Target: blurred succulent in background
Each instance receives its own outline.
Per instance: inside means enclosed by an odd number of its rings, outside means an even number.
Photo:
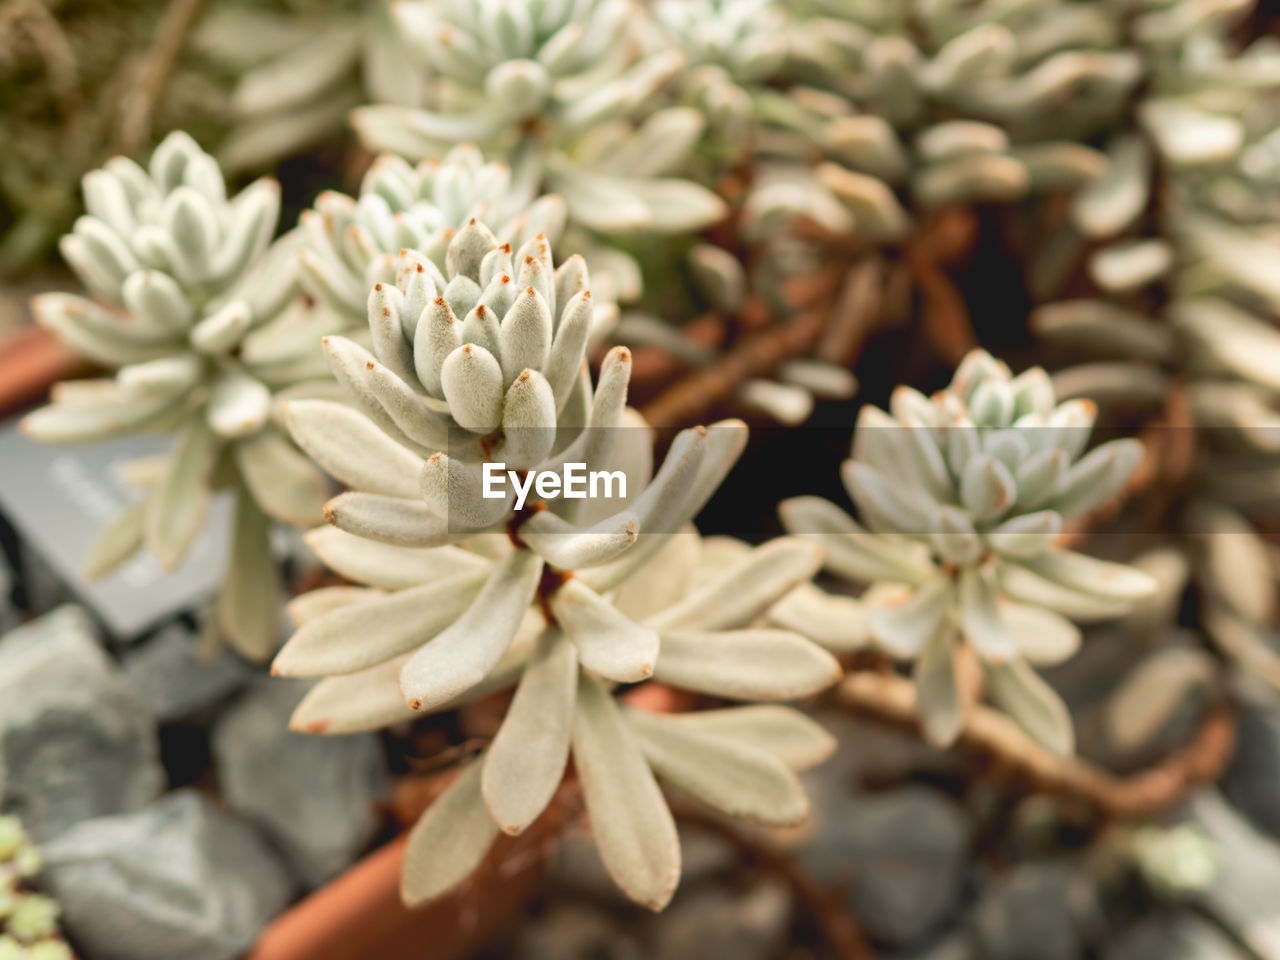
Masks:
[[[420,110],[389,103],[362,107],[351,115],[359,137],[369,149],[390,151],[414,160],[441,154],[462,140],[478,144],[488,157],[508,162],[518,191],[556,193],[564,197],[571,229],[566,238],[569,247],[591,255],[598,272],[620,273],[614,291],[621,300],[639,296],[639,269],[615,267],[614,260],[630,261],[622,251],[592,252],[583,230],[606,235],[642,232],[667,235],[691,233],[723,218],[726,205],[709,189],[680,177],[705,126],[700,112],[689,108],[651,109],[652,100],[683,68],[684,56],[671,49],[643,56],[633,36],[635,20],[649,15],[629,0],[592,0],[580,5],[529,0],[490,0],[477,4],[455,0],[398,3],[394,10],[409,45],[434,77],[432,109]]]
[[[422,105],[426,96],[426,78],[414,73],[387,0],[333,3],[295,2],[286,10],[263,9],[261,5],[218,4],[208,11],[192,34],[192,48],[215,66],[236,77],[227,108],[227,132],[216,151],[220,164],[230,173],[267,167],[345,128],[348,111],[369,99],[411,107]]]
[[[59,906],[55,900],[25,888],[41,870],[41,857],[39,851],[30,841],[16,816],[0,816],[0,959],[5,960],[73,960],[72,952],[58,932]]]
[[[688,61],[675,91],[681,102],[697,108],[707,119],[719,165],[739,159],[750,151],[752,130],[757,110],[756,98],[765,95],[768,83],[776,77],[786,60],[788,19],[782,6],[774,0],[663,0],[653,6],[657,26],[653,49],[668,49],[674,44],[684,50]]]
[[[135,432],[176,434],[170,457],[132,467],[128,475],[144,489],[144,497],[105,530],[88,557],[88,575],[101,577],[145,545],[166,570],[178,566],[200,531],[214,489],[231,487],[236,500],[233,546],[217,609],[222,632],[245,654],[262,659],[274,648],[279,616],[278,579],[269,541],[269,518],[299,525],[315,523],[329,491],[326,479],[292,445],[273,419],[274,393],[291,387],[306,393],[333,389],[306,307],[296,302],[296,233],[274,241],[280,194],[276,182],[262,179],[229,200],[218,164],[185,134],[174,133],[157,147],[146,170],[127,158],[116,158],[84,178],[87,213],[61,241],[61,253],[96,299],[61,293],[42,294],[32,304],[38,322],[94,362],[117,371],[114,377],[55,384],[50,404],[23,419],[23,431],[43,442],[79,442]]]
[[[821,551],[794,539],[736,552],[732,563],[698,580],[699,539],[688,527],[739,455],[747,439],[744,424],[731,421],[679,433],[657,474],[652,473],[652,435],[625,404],[632,358],[623,346],[607,354],[594,389],[583,362],[592,301],[585,261],[574,255],[555,268],[549,241],[535,235],[513,255],[482,222],[472,220],[449,241],[443,273],[423,251],[405,250],[394,283],[375,283],[367,304],[373,353],[340,336],[325,344],[335,373],[358,409],[323,401],[290,402],[285,413],[296,441],[349,490],[325,506],[329,527],[310,532],[308,542],[327,565],[361,586],[325,588],[296,598],[289,611],[300,627],[272,664],[277,674],[322,677],[293,715],[294,729],[330,734],[381,727],[514,685],[517,691],[495,740],[426,813],[409,838],[403,889],[408,902],[428,901],[457,885],[479,864],[499,831],[522,833],[551,803],[572,752],[597,842],[609,872],[630,897],[658,910],[670,899],[680,873],[679,840],[653,774],[722,812],[771,824],[794,823],[808,808],[793,770],[821,760],[832,745],[804,716],[781,708],[742,708],[671,718],[616,704],[610,689],[650,678],[733,700],[777,700],[805,696],[835,682],[840,669],[832,657],[796,633],[753,627],[759,612],[818,569]],[[574,462],[626,476],[626,496],[516,504],[513,495],[485,498],[482,458],[534,475]]]
[[[1203,623],[1227,655],[1280,686],[1280,644],[1275,633],[1275,562],[1270,548],[1246,517],[1272,518],[1280,475],[1280,338],[1274,324],[1280,312],[1280,243],[1270,226],[1280,212],[1280,52],[1268,37],[1235,54],[1230,31],[1250,3],[1220,9],[1189,9],[1180,17],[1154,10],[1134,26],[1152,51],[1153,79],[1137,111],[1141,132],[1119,136],[1112,144],[1109,173],[1076,197],[1069,220],[1046,248],[1075,251],[1092,242],[1084,265],[1098,295],[1049,303],[1035,311],[1031,327],[1055,347],[1091,361],[1066,368],[1054,376],[1060,393],[1093,398],[1113,409],[1158,411],[1167,428],[1158,432],[1169,451],[1163,477],[1171,492],[1166,515],[1150,520],[1159,529],[1178,532],[1203,596]]]
[[[807,496],[784,501],[780,509],[787,531],[824,544],[828,572],[873,585],[859,605],[800,595],[770,615],[832,645],[849,647],[868,637],[893,657],[912,661],[924,728],[931,741],[947,746],[960,734],[968,704],[956,657],[965,646],[978,655],[991,698],[1041,744],[1062,754],[1073,750],[1073,731],[1067,710],[1032,668],[1069,659],[1081,639],[1072,621],[1118,616],[1156,589],[1153,580],[1139,569],[1098,560],[1054,545],[1065,526],[1118,494],[1143,456],[1140,442],[1130,439],[1115,440],[1084,453],[1096,413],[1091,403],[1078,400],[1057,404],[1047,373],[1036,367],[1014,378],[1005,364],[978,350],[966,357],[948,388],[929,398],[905,386],[894,391],[890,414],[868,405],[860,415],[851,458],[841,473],[865,527],[826,500]]]

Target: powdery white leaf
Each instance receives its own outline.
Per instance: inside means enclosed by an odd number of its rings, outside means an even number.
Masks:
[[[372,586],[390,590],[410,588],[456,574],[491,569],[490,561],[470,551],[451,546],[428,548],[399,547],[362,538],[333,527],[318,527],[304,534],[305,542],[327,566],[345,578]]]
[[[1020,565],[1002,564],[998,572],[999,593],[1011,600],[1032,606],[1046,608],[1080,622],[1090,622],[1115,617],[1127,612],[1131,605],[1130,601],[1106,597],[1076,589],[1049,580]]]
[[[437,451],[426,459],[419,474],[419,493],[424,504],[437,515],[445,519],[450,529],[484,530],[500,523],[510,517],[515,495],[513,485],[509,485],[505,496],[494,498],[484,496],[486,484],[483,478],[482,465],[477,463],[466,463]]]
[[[675,686],[732,699],[778,701],[808,696],[829,686],[840,678],[842,668],[830,654],[798,634],[778,630],[755,629],[734,631],[708,632],[662,630],[660,654],[654,673],[654,679]]]
[[[298,627],[340,608],[360,604],[385,595],[383,591],[366,587],[340,585],[328,587],[321,587],[293,597],[285,606],[285,612],[291,622]]]
[[[324,470],[342,483],[359,490],[391,496],[411,498],[417,495],[423,459],[394,441],[365,416],[343,404],[320,400],[299,400],[288,403],[284,409],[289,431],[295,441]]]
[[[499,832],[482,801],[481,792],[482,755],[464,769],[426,811],[409,833],[401,877],[401,897],[409,907],[420,906],[445,894],[461,883],[480,865]]]
[[[377,596],[364,603],[341,607],[306,623],[289,639],[272,664],[273,674],[289,676],[321,676],[355,672],[417,648],[435,637],[465,612],[480,590],[487,576],[486,571],[459,574],[387,595]]]
[[[124,509],[97,534],[87,552],[83,568],[85,579],[92,581],[105,577],[120,567],[143,545],[145,517],[147,508],[145,501],[138,501]]]
[[[1047,553],[1039,557],[1022,561],[1022,566],[1049,581],[1067,588],[1118,601],[1134,602],[1153,595],[1158,585],[1150,575],[1135,567],[1098,560],[1080,553],[1065,550]]]
[[[1003,662],[1018,655],[1016,642],[1001,617],[991,570],[983,568],[968,568],[961,571],[958,588],[960,624],[965,640],[988,662]]]
[[[545,558],[549,564],[563,570],[574,570],[592,567],[610,562],[630,548],[636,541],[638,534],[635,518],[625,514],[606,518],[592,527],[578,528],[547,510],[542,510],[534,514],[519,527],[519,536],[522,542]]]
[[[549,603],[554,616],[577,649],[583,667],[609,679],[624,683],[636,682],[652,676],[659,651],[659,636],[656,630],[638,625],[619,612],[612,604],[575,578],[571,578],[552,594]]]
[[[915,663],[913,672],[918,708],[925,737],[934,746],[945,748],[954,743],[963,726],[967,706],[963,701],[959,687],[955,662],[955,639],[953,629],[948,625],[942,625],[925,646]]]
[[[673,719],[634,709],[625,709],[622,715],[634,733],[647,760],[660,779],[706,805],[729,816],[771,826],[792,826],[807,817],[809,806],[804,791],[794,773],[779,759],[767,751],[676,723]]]
[[[701,537],[690,527],[684,531],[665,535],[666,541],[658,552],[619,586],[612,596],[612,603],[623,615],[638,622],[653,611],[664,609],[683,596],[698,565],[701,552]]]
[[[1168,648],[1154,653],[1140,663],[1108,698],[1103,712],[1108,738],[1113,746],[1124,752],[1132,752],[1149,743],[1195,690],[1208,691],[1217,686],[1218,668],[1214,659],[1203,651],[1192,648]]]
[[[1000,618],[1013,638],[1020,655],[1035,666],[1050,666],[1063,662],[1073,656],[1079,648],[1081,640],[1080,631],[1073,623],[1054,611],[1022,604],[1001,602],[999,612]]]
[[[889,581],[916,584],[931,578],[935,571],[926,548],[922,545],[869,533],[836,505],[822,498],[803,496],[782,501],[778,509],[783,525],[790,534],[811,539],[824,549],[824,567],[846,578],[861,582]]]
[[[867,607],[863,602],[852,597],[829,594],[810,583],[801,583],[772,605],[765,615],[770,625],[802,634],[827,649],[838,653],[855,651],[866,647],[870,641]]]
[[[400,674],[401,691],[413,710],[424,710],[456,696],[479,683],[492,671],[509,647],[536,592],[543,566],[542,559],[529,551],[517,550],[495,564],[478,595],[465,612],[431,642],[420,648],[405,665]]]
[[[740,561],[709,582],[694,590],[678,602],[653,616],[646,622],[659,629],[671,628],[713,630],[747,624],[796,585],[809,579],[822,566],[822,551],[817,545],[797,538],[779,538],[771,541],[751,551]]]
[[[954,589],[948,578],[939,576],[914,590],[898,589],[869,605],[868,624],[873,640],[891,655],[903,659],[911,659],[920,654],[931,638],[935,635],[944,619],[949,616],[955,597]]]
[[[525,669],[502,724],[487,753],[482,780],[483,797],[495,822],[508,834],[521,834],[543,811],[552,798],[564,774],[569,754],[578,676],[576,651],[559,630],[551,626],[542,634]]]
[[[1064,756],[1074,752],[1074,733],[1070,714],[1056,693],[1022,660],[1013,660],[1005,663],[985,666],[988,686],[992,700],[1015,720],[1030,737],[1051,752]]]
[[[678,883],[681,869],[680,847],[674,820],[635,737],[610,695],[589,674],[579,676],[572,740],[573,759],[583,790],[590,826],[608,873],[629,898],[653,910],[661,910],[670,900]]]
[[[238,652],[254,662],[264,661],[277,646],[280,629],[280,608],[282,600],[282,584],[270,541],[270,521],[246,489],[242,488],[237,491],[232,531],[232,542],[225,575],[217,601],[218,621],[223,633]]]
[[[441,546],[462,538],[464,534],[450,532],[447,520],[437,515],[418,499],[398,498],[369,493],[349,492],[334,498],[324,505],[324,518],[331,524],[352,535],[395,546],[408,547],[430,547]]]
[[[42,442],[70,443],[96,440],[145,427],[172,411],[174,405],[171,397],[163,395],[126,396],[115,388],[114,382],[106,381],[111,385],[104,393],[100,402],[88,404],[58,402],[63,398],[55,394],[55,402],[25,415],[20,424],[24,434]]]
[[[331,486],[324,475],[276,429],[266,429],[252,437],[235,442],[233,450],[237,467],[257,502],[268,515],[282,522],[297,526],[312,526],[323,518]]]
[[[837,747],[837,740],[814,720],[794,708],[771,704],[759,704],[745,706],[706,710],[671,715],[666,719],[673,727],[690,729],[771,753],[793,770],[804,770],[821,763],[832,755]]]
[[[177,567],[203,525],[211,494],[213,472],[220,445],[217,437],[203,420],[187,421],[178,433],[163,477],[147,500],[145,539],[148,548],[165,570],[172,570]]]

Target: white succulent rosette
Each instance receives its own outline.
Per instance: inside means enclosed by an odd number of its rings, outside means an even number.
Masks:
[[[770,617],[799,626],[833,646],[853,646],[868,638],[893,657],[914,661],[924,728],[932,741],[949,745],[962,728],[966,705],[957,680],[955,657],[962,641],[978,654],[992,699],[1044,745],[1065,754],[1073,748],[1072,726],[1064,706],[1032,669],[1070,658],[1081,639],[1073,622],[1118,616],[1153,592],[1156,584],[1142,571],[1054,546],[1066,523],[1107,502],[1120,491],[1142,458],[1142,445],[1132,438],[1112,441],[1085,452],[1095,414],[1093,404],[1077,400],[1057,405],[1047,373],[1036,367],[1014,378],[1005,365],[979,350],[966,357],[949,387],[929,398],[905,386],[894,391],[890,413],[864,406],[857,428],[852,458],[843,465],[842,477],[863,521],[861,525],[832,503],[812,496],[785,501],[780,508],[785,528],[824,545],[827,570],[837,576],[873,585],[860,603],[837,597],[831,604],[801,594]]]
[[[590,0],[583,4],[521,0],[428,0],[398,4],[395,12],[414,49],[437,78],[435,110],[416,110],[388,103],[355,110],[352,121],[365,146],[415,159],[439,154],[461,141],[477,143],[490,157],[510,162],[517,180],[563,196],[571,226],[607,234],[641,231],[672,235],[696,231],[724,217],[727,207],[713,192],[681,176],[705,125],[699,111],[676,107],[652,111],[649,102],[683,70],[684,56],[671,48],[643,56],[628,35],[633,19],[648,16],[630,0]]]
[[[274,394],[324,391],[328,376],[307,309],[296,302],[296,235],[272,241],[279,210],[279,185],[260,179],[229,200],[218,164],[185,134],[174,133],[155,148],[148,170],[125,158],[116,158],[84,178],[87,213],[62,240],[59,249],[96,299],[61,293],[38,295],[32,304],[36,320],[74,349],[115,373],[114,377],[59,383],[52,390],[52,402],[23,419],[26,434],[47,442],[82,442],[137,432],[176,434],[169,457],[130,467],[126,474],[144,490],[144,498],[105,530],[88,557],[89,576],[104,576],[145,545],[165,569],[177,567],[200,531],[215,487],[233,487],[237,502],[231,555],[218,606],[222,631],[244,654],[263,659],[273,650],[279,621],[278,584],[268,539],[269,518],[301,526],[314,523],[329,493],[328,481],[294,447],[272,416]]]
[[[654,5],[654,17],[660,29],[656,35],[666,44],[676,43],[685,51],[688,66],[679,83],[679,98],[700,110],[725,146],[741,148],[755,114],[755,97],[776,77],[787,59],[789,22],[783,7],[775,0],[664,0]]]
[[[227,172],[263,169],[345,129],[349,111],[370,99],[416,107],[426,100],[429,78],[415,74],[404,40],[391,15],[391,0],[314,4],[315,14],[294,9],[284,12],[250,6],[218,5],[203,15],[192,32],[191,45],[203,57],[236,77],[225,108],[229,129],[217,148],[217,158]]]
[[[816,546],[793,539],[737,551],[730,566],[696,576],[700,542],[688,527],[743,449],[747,429],[736,420],[681,432],[654,474],[651,433],[625,405],[631,354],[621,346],[610,352],[593,387],[583,362],[590,298],[586,265],[574,256],[555,269],[546,239],[534,237],[514,256],[478,221],[462,228],[448,245],[445,274],[415,250],[406,252],[398,283],[376,285],[368,297],[373,354],[345,338],[329,337],[328,354],[357,408],[320,400],[290,403],[286,414],[295,438],[328,472],[351,488],[325,507],[329,523],[306,538],[324,562],[357,585],[322,589],[297,598],[289,610],[300,626],[273,663],[278,674],[322,677],[292,718],[295,729],[327,734],[372,729],[456,706],[495,690],[515,685],[515,696],[495,741],[456,780],[413,830],[405,864],[404,896],[416,904],[441,895],[473,872],[500,831],[519,834],[540,816],[557,790],[571,752],[606,867],[630,897],[657,910],[669,900],[679,876],[679,841],[654,774],[718,810],[767,823],[792,823],[805,815],[806,801],[792,771],[822,758],[831,742],[803,716],[779,707],[734,708],[674,719],[616,703],[611,688],[652,679],[734,700],[779,700],[809,695],[836,680],[840,668],[828,653],[794,632],[755,626],[763,609],[815,572],[822,559]],[[627,498],[525,503],[483,497],[483,459],[535,472],[573,461],[626,474]]]

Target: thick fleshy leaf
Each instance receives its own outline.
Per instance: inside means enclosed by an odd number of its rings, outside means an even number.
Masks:
[[[1021,566],[1002,564],[997,575],[1001,594],[1009,599],[1035,607],[1043,607],[1080,622],[1091,622],[1118,616],[1128,611],[1132,605],[1132,601],[1107,597],[1069,587],[1042,577]]]
[[[1065,661],[1076,653],[1081,643],[1081,634],[1077,627],[1061,615],[1051,610],[1017,603],[1001,602],[999,612],[1000,618],[1016,645],[1019,654],[1034,666],[1051,666]]]
[[[339,585],[327,587],[321,587],[293,597],[285,606],[286,614],[295,627],[300,627],[339,608],[361,604],[385,595],[383,591],[367,587]]]
[[[1226,507],[1199,502],[1186,511],[1185,527],[1191,531],[1201,547],[1207,587],[1247,621],[1262,627],[1271,627],[1276,607],[1276,575],[1267,544],[1247,519]]]
[[[838,742],[820,724],[796,709],[774,704],[758,704],[669,715],[668,722],[676,729],[690,729],[770,753],[794,770],[803,770],[823,762],[835,752]]]
[[[255,378],[242,372],[231,372],[219,377],[211,387],[206,414],[210,425],[216,433],[225,438],[231,439],[249,436],[262,428],[270,415],[271,395],[267,387]]]
[[[371,493],[349,492],[334,498],[324,505],[324,518],[334,526],[354,536],[400,547],[432,547],[444,545],[462,538],[465,534],[451,532],[445,519],[432,512],[420,499],[394,498]]]
[[[501,726],[487,753],[482,780],[483,798],[495,822],[508,834],[520,834],[542,813],[553,796],[563,776],[569,755],[578,677],[576,648],[553,626],[540,636]]]
[[[303,625],[289,640],[273,662],[272,673],[288,676],[322,676],[356,672],[415,649],[431,640],[463,614],[479,592],[488,574],[482,571],[458,574],[387,595],[376,595],[366,602],[338,608]]]
[[[280,610],[283,598],[279,571],[270,542],[270,521],[246,489],[240,488],[236,497],[231,550],[217,604],[218,621],[224,634],[235,649],[247,658],[256,662],[264,661],[277,646],[280,632]]]
[[[109,575],[127,561],[143,545],[145,519],[147,507],[145,501],[140,501],[125,508],[98,533],[87,552],[84,564],[84,575],[87,580],[93,581]]]
[[[111,386],[104,389],[101,402],[83,404],[56,402],[29,413],[20,422],[24,434],[42,442],[70,443],[96,440],[145,427],[162,417],[174,407],[174,399],[165,395],[126,396],[115,388],[114,381],[105,381]]]
[[[635,517],[624,514],[608,517],[592,527],[578,528],[547,510],[542,510],[533,515],[519,527],[519,537],[527,546],[537,552],[553,566],[563,570],[583,569],[611,562],[631,547],[639,536]]]
[[[1022,660],[1013,660],[1000,664],[987,666],[986,671],[989,691],[994,702],[1014,719],[1032,739],[1050,751],[1065,756],[1074,752],[1074,733],[1070,714],[1056,693]]]
[[[1070,468],[1060,482],[1051,502],[1052,508],[1068,520],[1107,502],[1121,491],[1143,458],[1143,444],[1135,439],[1122,439],[1105,444],[1093,450]]]
[[[714,630],[747,624],[794,587],[812,577],[822,565],[822,551],[817,545],[798,538],[781,538],[769,542],[753,550],[713,580],[695,589],[678,602],[650,618],[647,622],[658,629],[689,629]]]
[[[1150,575],[1135,567],[1098,560],[1083,554],[1070,551],[1053,551],[1042,556],[1022,561],[1022,566],[1049,581],[1071,589],[1118,601],[1134,602],[1153,595],[1158,587]]]
[[[928,642],[914,665],[913,676],[923,732],[930,743],[940,748],[946,748],[953,744],[963,728],[967,707],[959,688],[955,659],[955,640],[953,628],[943,625]]]
[[[679,880],[681,867],[680,848],[674,820],[635,737],[614,702],[595,679],[585,674],[579,676],[572,740],[573,759],[583,790],[591,829],[607,871],[629,898],[651,909],[660,911],[671,899]]]
[[[285,413],[290,433],[295,441],[319,466],[339,481],[358,490],[391,496],[411,498],[417,495],[423,459],[397,443],[365,416],[345,405],[321,400],[300,400],[286,404]]]
[[[771,826],[791,826],[804,819],[810,809],[804,791],[794,773],[779,759],[768,751],[679,724],[675,719],[635,709],[625,709],[622,715],[634,733],[647,760],[659,778],[704,804],[735,819],[743,819]]]
[[[477,596],[465,612],[440,634],[413,655],[400,672],[400,686],[405,699],[414,710],[425,710],[461,694],[482,681],[495,667],[509,647],[536,592],[544,562],[530,551],[516,550],[495,565]]]
[[[959,581],[960,625],[966,641],[988,662],[1003,662],[1018,655],[1016,641],[1005,625],[998,603],[993,574],[989,569],[970,568],[962,571]]]
[[[653,629],[636,624],[619,612],[612,604],[575,578],[571,578],[552,594],[550,601],[552,613],[576,648],[583,667],[606,678],[624,683],[638,682],[651,676],[659,653],[659,633]]]
[[[868,615],[870,633],[875,642],[893,656],[904,659],[911,659],[919,655],[929,641],[937,632],[945,617],[949,617],[956,593],[947,577],[939,576],[913,591],[901,590],[885,600],[899,600],[895,605],[872,605]]]
[[[767,611],[766,617],[770,625],[800,633],[827,649],[840,653],[863,649],[870,641],[867,606],[853,597],[830,594],[809,583],[802,583],[785,595]]]
[[[409,833],[401,876],[401,898],[411,907],[419,906],[437,898],[459,885],[480,865],[499,832],[481,798],[481,775],[484,764],[482,755],[464,769],[427,810]]]
[[[915,584],[932,577],[936,571],[924,546],[902,540],[895,540],[869,533],[837,506],[822,498],[805,496],[788,499],[779,504],[779,515],[788,533],[812,539],[824,548],[824,567],[842,576],[861,582],[891,581]]]
[[[252,437],[236,442],[233,448],[236,463],[246,483],[258,504],[273,518],[295,526],[311,526],[323,520],[326,501],[330,493],[330,486],[323,474],[278,431],[267,428]]]
[[[666,536],[666,542],[650,561],[638,569],[619,586],[612,596],[612,603],[623,615],[638,622],[655,610],[663,610],[683,596],[698,566],[701,549],[702,539],[692,527],[684,531]]]
[[[177,436],[162,479],[148,497],[145,536],[146,545],[163,568],[171,570],[178,566],[203,524],[211,495],[213,473],[219,448],[218,438],[203,420],[192,420],[187,422]]]
[[[1157,734],[1198,690],[1202,695],[1216,686],[1219,669],[1213,657],[1200,649],[1175,647],[1156,651],[1135,668],[1108,698],[1104,713],[1107,736],[1112,745],[1124,752],[1136,751],[1149,744]]]
[[[751,629],[732,631],[706,632],[666,630],[662,632],[662,641],[654,678],[675,686],[732,699],[771,701],[789,700],[813,694],[836,682],[842,673],[839,664],[829,653],[797,634],[781,630]]]
[[[389,590],[396,590],[414,587],[461,573],[487,571],[492,566],[488,560],[467,550],[451,546],[421,549],[395,546],[362,538],[333,527],[319,527],[305,533],[305,542],[327,566],[340,575],[354,581]]]
[[[433,512],[444,519],[451,530],[484,530],[501,523],[511,517],[515,494],[511,484],[504,484],[506,494],[495,497],[487,496],[489,484],[481,464],[464,462],[437,451],[424,460],[419,477],[419,493],[423,503]]]

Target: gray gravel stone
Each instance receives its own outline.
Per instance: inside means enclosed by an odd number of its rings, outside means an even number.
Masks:
[[[645,960],[647,954],[635,938],[623,930],[616,919],[604,911],[583,903],[566,902],[557,904],[544,914],[520,925],[512,954],[512,960]]]
[[[1096,888],[1087,874],[1064,862],[1022,863],[988,884],[974,915],[976,934],[983,960],[1076,960],[1083,955],[1086,937],[1098,921],[1099,907]]]
[[[232,808],[257,822],[280,848],[298,879],[308,886],[318,886],[349,865],[372,838],[380,823],[376,807],[389,788],[389,777],[379,737],[373,733],[330,737],[290,732],[288,718],[311,682],[264,677],[253,683],[242,698],[227,709],[214,729],[212,744],[221,790]]]
[[[130,650],[124,657],[123,666],[126,675],[150,714],[161,723],[187,717],[227,696],[245,683],[253,673],[252,668],[227,648],[209,660],[199,655],[199,637],[181,623],[175,623],[164,628],[143,644]]]
[[[125,677],[99,646],[89,616],[79,607],[62,607],[0,639],[0,809],[18,814],[36,840],[47,841],[81,820],[138,809],[158,795],[165,783],[153,722]]]
[[[1216,928],[1195,914],[1183,912],[1170,916],[1153,916],[1145,918],[1108,944],[1102,954],[1102,960],[1247,960],[1246,956]]]
[[[292,891],[287,873],[250,824],[216,809],[196,791],[185,789],[170,793],[141,811],[82,822],[45,847],[45,883],[62,904],[64,927],[89,960],[229,960],[249,948],[263,927],[287,904]]]
[[[1280,838],[1280,713],[1274,710],[1246,709],[1239,713],[1235,754],[1223,782],[1223,789],[1234,805],[1247,814],[1255,824]]]
[[[792,904],[790,890],[778,881],[760,882],[744,892],[737,892],[720,885],[707,885],[677,896],[671,907],[655,920],[654,956],[663,960],[708,960],[721,957],[737,960],[773,960],[784,955]]]
[[[826,816],[818,832],[800,852],[801,859],[821,883],[846,884],[851,908],[870,935],[895,946],[917,945],[939,929],[960,905],[966,877],[971,825],[962,808],[937,791],[913,786],[857,799],[851,796],[843,816]]]

